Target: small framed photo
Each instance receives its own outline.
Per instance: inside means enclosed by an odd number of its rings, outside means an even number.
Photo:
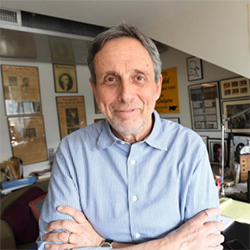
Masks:
[[[75,65],[57,64],[53,64],[54,79],[55,87],[55,92],[58,93],[77,93],[78,91],[77,81],[76,72],[76,67]]]
[[[221,139],[215,139],[209,138],[208,141],[209,157],[211,164],[215,165],[219,165],[221,164],[222,154],[222,143]],[[228,164],[228,141],[226,138],[224,141],[224,161],[226,167]]]
[[[188,81],[193,81],[203,79],[203,75],[202,60],[198,58],[194,57],[189,57],[191,58],[187,58],[187,67],[188,77]]]
[[[250,83],[249,79],[242,77],[238,78],[236,78],[224,80],[220,81],[220,87],[221,95],[222,99],[227,99],[231,98],[231,99],[243,97],[250,96]]]
[[[223,114],[225,119],[228,118],[233,117],[228,121],[226,122],[225,126],[226,132],[241,133],[250,133],[250,99],[246,99],[244,100],[224,101],[223,104]]]

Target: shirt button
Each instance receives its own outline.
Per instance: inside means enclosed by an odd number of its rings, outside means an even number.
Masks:
[[[125,142],[124,141],[120,141],[121,144],[125,144]]]
[[[137,199],[137,196],[133,196],[132,199],[132,201],[137,201],[138,197]]]
[[[136,233],[135,237],[138,238],[140,238],[140,234],[138,233]]]
[[[135,160],[131,160],[130,164],[131,162],[131,165],[135,165],[136,161]]]

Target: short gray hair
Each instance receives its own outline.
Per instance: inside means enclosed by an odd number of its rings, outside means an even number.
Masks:
[[[103,32],[98,35],[97,36],[90,47],[88,51],[87,63],[90,71],[92,80],[93,80],[94,84],[96,84],[96,77],[94,65],[94,59],[97,53],[102,49],[106,42],[110,40],[122,37],[129,37],[134,38],[141,42],[141,43],[145,48],[148,52],[152,60],[154,68],[155,78],[156,83],[158,82],[160,77],[162,64],[158,50],[154,42],[139,31],[139,29],[133,26],[123,23],[120,24],[112,27]]]

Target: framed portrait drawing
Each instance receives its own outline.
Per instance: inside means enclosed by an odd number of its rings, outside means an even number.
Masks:
[[[202,60],[198,58],[194,57],[189,57],[191,58],[187,58],[187,65],[188,81],[193,81],[203,79],[203,75]]]
[[[198,131],[221,131],[221,122],[220,105],[218,87],[218,82],[208,82],[210,83],[198,84],[189,86],[189,92],[190,104],[191,114],[192,126],[193,130]]]
[[[59,123],[60,131],[60,137],[61,139],[67,135],[77,130],[86,126],[87,125],[86,118],[85,107],[84,96],[63,96],[61,97],[56,97],[57,108],[58,114]]]
[[[219,165],[221,164],[222,154],[222,143],[221,139],[216,139],[208,138],[208,145],[209,157],[211,164],[215,165]],[[224,143],[224,162],[226,167],[228,164],[228,157],[229,159],[228,150],[228,141],[229,140],[225,139]]]
[[[224,80],[220,81],[220,87],[221,95],[222,99],[231,99],[243,97],[249,97],[250,95],[250,83],[249,79],[242,77],[238,78],[236,78]]]
[[[57,64],[53,64],[54,79],[55,85],[55,92],[58,93],[77,93],[78,91],[77,79],[76,72],[76,67],[75,65]]]
[[[225,101],[223,103],[223,115],[225,119],[228,118],[232,118],[224,124],[226,125],[225,126],[226,132],[241,133],[250,133],[250,99],[243,99],[245,100],[241,100]]]
[[[13,117],[9,117],[8,120],[9,129],[11,141],[12,152],[14,157],[18,157],[22,160],[24,165],[38,162],[45,161],[48,159],[47,149],[44,125],[43,116],[39,115],[40,116],[31,116]]]
[[[5,104],[6,116],[19,115],[30,115],[30,114],[34,115],[41,114],[42,112],[39,80],[38,71],[37,67],[18,66],[6,65],[2,65],[2,79]]]

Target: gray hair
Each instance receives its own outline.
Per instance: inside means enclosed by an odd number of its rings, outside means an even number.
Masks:
[[[141,43],[145,48],[148,52],[152,60],[154,68],[155,78],[156,83],[158,82],[160,77],[162,64],[158,50],[154,42],[139,31],[136,27],[130,26],[124,23],[119,24],[119,25],[112,27],[109,29],[99,34],[95,39],[90,47],[88,51],[87,63],[90,71],[92,80],[93,80],[94,84],[96,84],[96,77],[94,65],[94,59],[97,53],[102,49],[106,42],[110,40],[122,37],[129,37],[134,38],[141,42]]]

